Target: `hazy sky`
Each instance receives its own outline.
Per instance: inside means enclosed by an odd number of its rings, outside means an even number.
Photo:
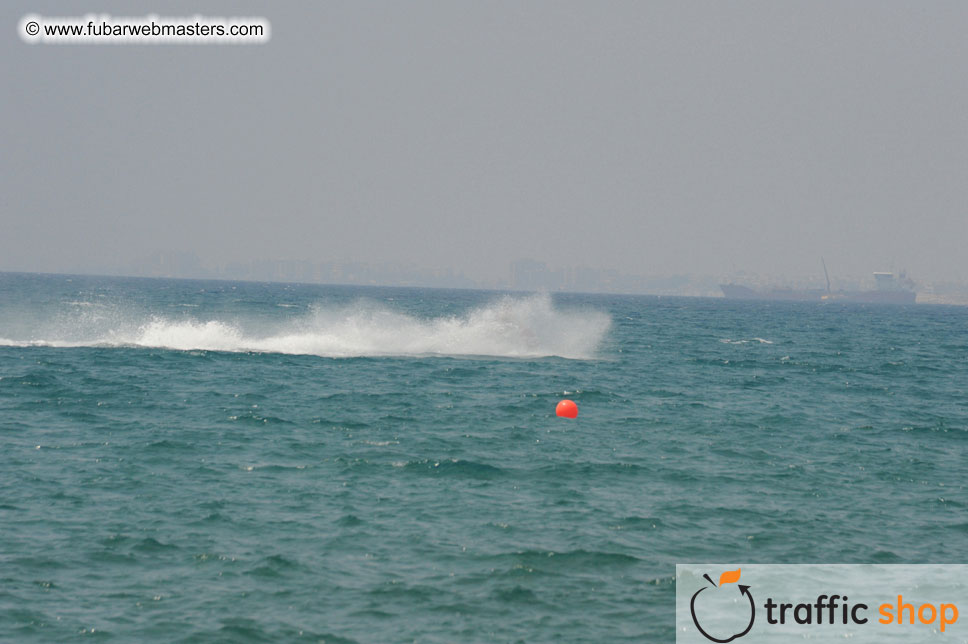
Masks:
[[[558,265],[606,267],[642,274],[759,272],[777,275],[818,274],[821,254],[833,273],[848,275],[904,267],[917,279],[968,281],[968,2],[651,2],[495,1],[260,3],[17,2],[1,6],[2,148],[0,164],[0,270],[82,271],[123,264],[156,251],[193,251],[209,264],[258,258],[408,263],[457,268],[480,280],[505,274],[510,260],[527,257]],[[78,16],[93,12],[121,15],[264,15],[273,25],[270,44],[258,46],[65,46],[24,44],[16,32],[23,14]]]

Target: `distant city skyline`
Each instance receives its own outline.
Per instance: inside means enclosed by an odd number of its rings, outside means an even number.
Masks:
[[[798,288],[824,288],[825,280],[821,266],[815,274],[796,276],[764,275],[746,271],[714,275],[691,273],[660,275],[632,275],[617,270],[575,266],[551,266],[535,259],[521,258],[506,265],[504,273],[497,278],[479,279],[445,267],[420,266],[414,263],[380,263],[324,261],[267,258],[221,264],[208,262],[191,251],[155,252],[129,264],[105,264],[89,270],[66,267],[48,272],[136,277],[329,284],[401,287],[418,287],[524,291],[577,292],[681,296],[722,297],[720,285],[724,283],[738,283],[757,288],[776,286]],[[921,302],[968,304],[968,284],[952,281],[925,282],[914,277]],[[832,290],[864,290],[875,288],[873,273],[865,275],[830,274]],[[895,273],[904,273],[903,269],[884,267]]]

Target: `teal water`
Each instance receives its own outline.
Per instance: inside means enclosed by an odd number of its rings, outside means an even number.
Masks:
[[[102,641],[551,642],[674,642],[675,562],[695,561],[874,563],[965,562],[968,551],[965,448],[968,444],[968,309],[953,307],[730,302],[724,300],[576,295],[532,296],[480,292],[0,274],[0,641],[59,642],[83,636]],[[556,419],[553,407],[564,396],[579,403],[578,420]]]

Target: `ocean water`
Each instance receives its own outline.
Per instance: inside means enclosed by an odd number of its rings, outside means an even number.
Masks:
[[[673,642],[676,562],[965,563],[968,556],[966,493],[968,430],[968,309],[955,307],[735,302],[713,299],[527,294],[11,274],[0,275],[0,641],[239,642]],[[554,405],[567,396],[580,406],[577,420],[555,418]]]

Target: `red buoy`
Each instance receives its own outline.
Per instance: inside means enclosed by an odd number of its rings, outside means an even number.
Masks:
[[[556,415],[561,417],[576,418],[578,414],[578,407],[572,400],[564,399],[559,402],[556,407]]]

